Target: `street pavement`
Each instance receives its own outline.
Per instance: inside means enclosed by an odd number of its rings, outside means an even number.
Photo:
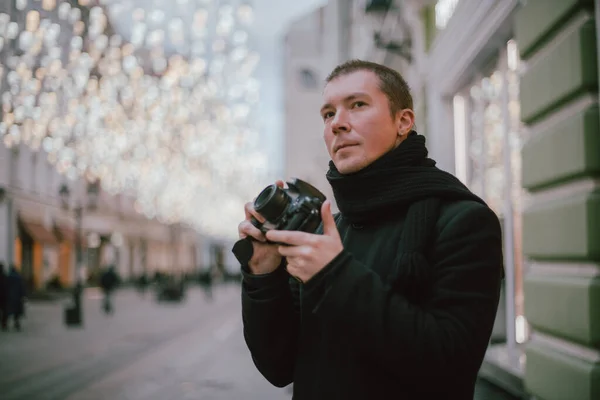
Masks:
[[[217,400],[247,399],[252,400],[290,400],[290,390],[272,387],[256,370],[243,340],[240,313],[239,284],[220,285],[213,291],[213,298],[210,302],[200,288],[190,287],[184,303],[157,303],[153,293],[149,291],[144,295],[132,289],[119,290],[114,298],[115,314],[105,315],[101,310],[101,294],[95,289],[87,289],[84,295],[84,326],[80,328],[67,328],[63,322],[64,301],[28,303],[26,318],[21,332],[0,332],[0,400],[184,400],[188,399]],[[476,400],[508,400],[513,399],[484,382],[480,382],[477,387]]]
[[[147,292],[144,297],[134,290],[118,291],[114,299],[115,314],[106,316],[101,310],[101,295],[96,289],[87,289],[84,298],[84,328],[66,328],[63,323],[63,302],[29,304],[21,332],[0,332],[0,399],[46,400],[147,399],[234,399],[289,400],[290,396],[285,390],[273,387],[256,371],[243,341],[241,327],[239,285],[231,284],[214,289],[213,299],[210,303],[199,288],[189,288],[185,303],[157,303],[153,293]]]

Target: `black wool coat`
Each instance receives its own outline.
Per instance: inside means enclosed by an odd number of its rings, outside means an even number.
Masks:
[[[435,229],[434,240],[426,256],[433,270],[428,279],[417,287],[407,282],[400,288],[389,283],[391,266],[402,247],[400,240],[405,214],[401,212],[385,221],[362,226],[353,226],[342,218],[336,221],[345,248],[331,263],[305,284],[299,284],[282,268],[266,275],[252,275],[243,265],[242,308],[245,339],[255,365],[265,378],[275,386],[283,387],[293,382],[293,400],[374,399],[436,399],[473,400],[476,377],[489,341],[497,309],[503,272],[502,241],[498,217],[487,207],[472,200],[443,203]]]

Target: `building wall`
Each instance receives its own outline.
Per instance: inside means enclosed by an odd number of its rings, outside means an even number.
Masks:
[[[335,11],[330,4],[308,14],[291,24],[285,39],[284,78],[285,86],[285,155],[284,164],[286,180],[295,177],[307,181],[320,190],[330,199],[334,199],[328,182],[325,177],[328,167],[329,157],[323,139],[323,122],[319,113],[322,100],[323,83],[331,65],[337,63],[336,51],[337,39],[335,18],[331,14]]]
[[[85,248],[83,258],[89,276],[96,269],[113,263],[122,278],[127,279],[140,275],[145,269],[143,264],[146,259],[146,271],[195,271],[196,258],[192,256],[199,236],[189,229],[179,228],[180,234],[173,238],[171,232],[173,228],[154,220],[148,220],[135,211],[133,198],[121,195],[111,195],[102,191],[95,209],[85,208],[82,214],[82,236],[84,247],[88,247],[89,234],[94,234],[105,238],[98,256],[90,256]],[[23,144],[9,149],[0,143],[0,185],[5,191],[5,197],[0,204],[0,261],[14,263],[21,269],[23,262],[22,251],[23,247],[19,238],[22,229],[17,221],[24,219],[43,226],[51,233],[56,225],[76,235],[76,223],[74,207],[81,204],[85,205],[89,196],[86,192],[86,185],[82,180],[71,181],[57,172],[53,165],[47,162],[47,154],[42,150],[35,152]],[[58,275],[62,284],[69,286],[75,281],[75,236],[44,242],[34,241],[32,248],[31,283],[32,289],[42,289],[54,275]],[[66,182],[71,190],[69,209],[65,210],[62,206],[58,188]],[[122,237],[122,243],[110,241],[114,234]],[[143,253],[143,241],[146,241],[146,257]]]
[[[525,284],[526,314],[534,332],[528,345],[525,381],[528,391],[540,399],[549,400],[567,399],[586,400],[600,399],[600,236],[600,126],[598,103],[598,52],[593,1],[559,0],[548,1],[530,0],[519,10],[515,20],[516,37],[520,45],[520,52],[527,65],[521,83],[522,119],[529,129],[530,138],[522,150],[523,166],[523,185],[533,196],[524,217],[524,251],[533,266]]]

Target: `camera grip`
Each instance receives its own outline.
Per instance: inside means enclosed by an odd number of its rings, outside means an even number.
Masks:
[[[251,259],[253,255],[253,246],[251,237],[247,237],[239,240],[233,245],[232,252],[241,265],[247,265]]]
[[[251,259],[253,255],[253,246],[252,241],[254,240],[250,237],[246,237],[246,238],[238,240],[234,245],[232,249],[233,254],[242,265],[247,265]],[[250,220],[251,224],[257,228],[261,230],[262,225],[256,218],[252,216]]]

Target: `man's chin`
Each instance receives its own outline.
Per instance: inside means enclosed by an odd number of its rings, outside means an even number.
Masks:
[[[337,169],[340,174],[345,175],[352,174],[357,172],[364,168],[365,166],[355,160],[345,159],[347,160],[342,160],[335,163]]]

